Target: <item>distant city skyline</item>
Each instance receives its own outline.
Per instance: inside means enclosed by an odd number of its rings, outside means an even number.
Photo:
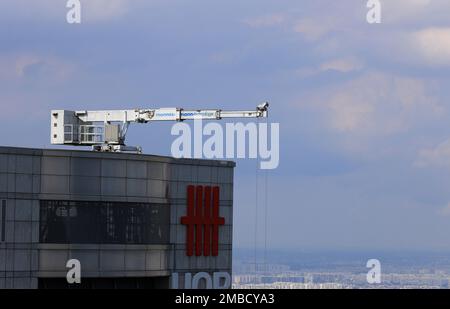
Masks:
[[[234,251],[233,272],[233,288],[250,289],[258,288],[269,289],[373,289],[389,289],[406,288],[419,289],[423,288],[430,289],[448,289],[450,282],[450,252],[441,253],[431,252],[363,252],[324,251],[320,252],[304,251],[270,250],[266,261],[258,260],[256,270],[254,262],[253,251],[240,249]],[[370,257],[376,257],[380,259],[380,282],[368,282],[367,275],[370,269],[366,267],[366,260]]]

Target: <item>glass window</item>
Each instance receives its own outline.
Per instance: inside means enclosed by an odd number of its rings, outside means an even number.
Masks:
[[[133,203],[109,202],[65,201],[54,201],[42,200],[40,206],[40,243],[96,243],[119,244],[164,244],[169,242],[169,205],[165,204]]]

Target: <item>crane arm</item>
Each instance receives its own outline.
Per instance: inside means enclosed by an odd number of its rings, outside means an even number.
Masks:
[[[69,111],[65,110],[52,110],[51,115],[51,144],[83,146],[89,145],[94,146],[102,145],[102,147],[93,147],[105,151],[110,151],[112,145],[116,145],[125,146],[125,137],[130,123],[146,123],[156,121],[178,121],[202,119],[203,120],[219,120],[225,118],[256,118],[267,117],[269,104],[265,102],[257,106],[255,110],[232,111],[226,111],[219,109],[191,110],[185,110],[181,108],[136,109],[132,110]],[[115,147],[119,152],[122,147]]]
[[[252,118],[267,117],[268,102],[266,102],[258,106],[256,110],[240,111],[226,111],[218,109],[196,110],[186,110],[179,108],[140,109],[130,110],[77,111],[74,112],[75,116],[82,122],[129,122],[146,123],[152,121],[177,121],[201,119],[206,120],[210,120],[226,118]]]

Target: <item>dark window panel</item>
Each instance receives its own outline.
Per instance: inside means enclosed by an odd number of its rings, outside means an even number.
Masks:
[[[133,203],[107,202],[65,201],[41,201],[40,214],[40,243],[95,243],[118,244],[164,244],[169,242],[169,205],[165,204]]]
[[[5,240],[6,222],[6,200],[1,200],[1,236],[1,241],[4,242]]]

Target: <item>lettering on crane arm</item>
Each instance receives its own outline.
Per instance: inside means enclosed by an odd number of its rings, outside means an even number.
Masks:
[[[215,113],[213,112],[181,112],[181,115],[185,117],[196,116],[211,117],[215,115]]]

